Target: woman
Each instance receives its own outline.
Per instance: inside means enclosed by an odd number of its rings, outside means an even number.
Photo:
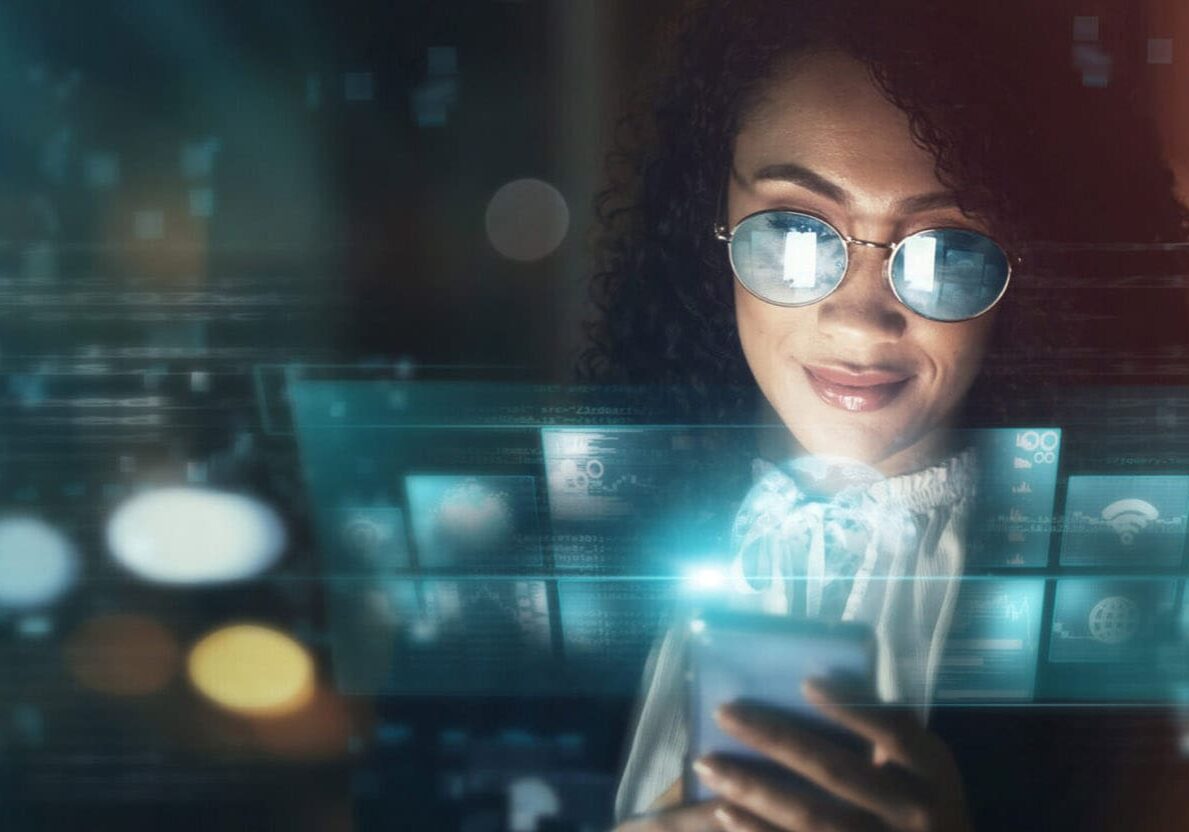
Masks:
[[[676,53],[622,184],[608,193],[609,258],[599,281],[603,313],[588,360],[592,375],[616,381],[672,384],[692,391],[684,406],[703,419],[747,417],[766,407],[788,428],[788,445],[772,455],[840,455],[867,464],[888,478],[872,488],[877,504],[910,512],[919,535],[848,574],[836,569],[837,598],[791,599],[778,592],[779,581],[752,581],[770,610],[854,618],[874,624],[881,648],[880,693],[883,698],[927,704],[954,603],[973,482],[971,453],[954,444],[955,426],[996,419],[1021,393],[998,377],[971,392],[995,342],[994,364],[1071,338],[1072,326],[1051,324],[1071,298],[1047,292],[1019,258],[1031,241],[1179,240],[1186,225],[1163,165],[1149,151],[1149,137],[1111,92],[1096,99],[1069,84],[1068,55],[1051,50],[1057,18],[982,3],[955,10],[951,4],[749,0],[695,4],[679,32]],[[780,716],[733,706],[721,715],[724,728],[780,765],[816,782],[821,791],[791,793],[741,761],[704,757],[694,770],[721,798],[681,808],[680,762],[687,742],[680,706],[680,638],[671,633],[655,656],[616,809],[626,829],[968,829],[971,821],[958,768],[944,743],[917,718],[842,705],[843,694],[822,683],[806,692],[826,717],[874,744],[871,760],[807,733]],[[944,293],[946,251],[980,258],[983,280],[979,290]],[[754,489],[735,522],[742,573],[754,576],[757,506]],[[861,568],[874,565],[893,588],[860,596]],[[797,492],[777,466],[755,488]],[[1137,149],[1108,152],[1123,134]],[[1158,308],[1137,310],[1158,328]]]

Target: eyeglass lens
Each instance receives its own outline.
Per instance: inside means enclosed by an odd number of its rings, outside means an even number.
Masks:
[[[798,306],[818,302],[836,289],[846,275],[847,249],[845,241],[827,223],[809,215],[774,211],[754,215],[742,221],[731,236],[730,261],[742,285],[758,297],[779,305]],[[939,229],[921,232],[905,239],[892,256],[889,270],[895,295],[910,309],[932,320],[955,321],[977,316],[992,307],[1002,295],[1010,272],[1007,256],[993,240],[976,232],[957,229]]]

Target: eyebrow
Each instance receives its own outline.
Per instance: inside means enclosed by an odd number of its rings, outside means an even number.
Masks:
[[[761,167],[752,177],[752,182],[767,181],[783,181],[798,185],[842,205],[850,205],[853,201],[850,193],[840,186],[809,169],[794,163],[780,163]],[[957,195],[950,191],[939,191],[904,198],[896,203],[895,208],[899,213],[913,214],[943,208],[958,207]]]

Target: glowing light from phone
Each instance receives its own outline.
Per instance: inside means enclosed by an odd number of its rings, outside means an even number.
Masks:
[[[698,567],[689,572],[686,578],[686,585],[692,590],[700,592],[711,592],[723,589],[727,585],[728,577],[723,569],[716,567]]]

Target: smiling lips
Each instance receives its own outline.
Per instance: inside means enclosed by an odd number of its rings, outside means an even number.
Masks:
[[[804,369],[810,384],[821,399],[829,405],[851,412],[869,412],[881,409],[891,403],[903,390],[912,377],[909,373],[873,370],[856,373],[841,369],[806,365]]]

